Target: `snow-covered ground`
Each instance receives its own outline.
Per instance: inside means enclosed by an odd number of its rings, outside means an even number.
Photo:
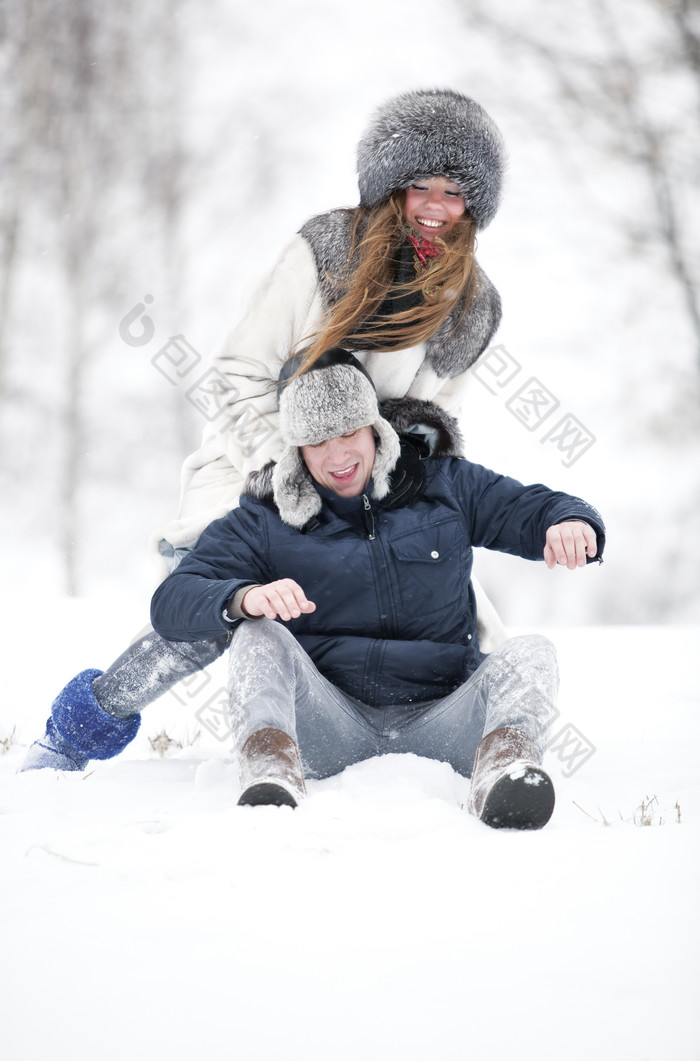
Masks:
[[[7,1061],[223,1058],[243,1061],[468,1058],[492,1061],[696,1061],[700,1055],[698,910],[700,833],[698,628],[558,628],[548,631],[559,651],[562,685],[556,731],[566,735],[546,756],[558,792],[555,814],[547,829],[533,835],[488,830],[463,810],[469,784],[444,764],[402,755],[370,760],[311,788],[300,809],[236,808],[237,776],[221,725],[222,662],[199,690],[182,688],[149,708],[137,741],[119,758],[76,775],[16,774],[26,746],[41,729],[53,694],[78,668],[106,665],[139,627],[139,610],[129,601],[10,601],[3,608],[2,635],[8,663],[0,712],[0,738],[11,746],[0,758],[0,1000],[0,1052]],[[163,758],[150,744],[163,731],[175,742]]]
[[[476,97],[502,126],[510,157],[503,207],[479,241],[479,260],[502,294],[505,313],[495,341],[518,368],[509,389],[475,383],[463,424],[471,458],[509,474],[584,496],[601,509],[610,531],[605,566],[580,577],[529,571],[512,557],[486,557],[479,575],[510,622],[626,622],[630,616],[698,622],[698,561],[693,549],[698,455],[694,344],[663,248],[640,240],[629,219],[654,229],[645,171],[608,152],[605,126],[575,122],[546,71],[524,52],[515,57],[461,5],[401,0],[248,4],[217,1],[177,6],[187,45],[180,76],[187,89],[184,138],[197,164],[178,246],[181,295],[169,304],[170,272],[158,267],[157,239],[137,209],[128,228],[107,224],[129,266],[104,285],[124,293],[123,307],[104,306],[85,402],[90,453],[80,511],[80,573],[88,600],[54,599],[66,576],[56,537],[66,388],[63,292],[46,232],[26,244],[34,280],[16,298],[10,357],[2,506],[4,542],[0,738],[0,1060],[274,1061],[443,1061],[699,1061],[698,960],[700,627],[552,627],[563,676],[555,745],[547,757],[559,800],[551,824],[538,835],[493,833],[462,810],[469,784],[442,764],[403,756],[371,761],[312,787],[299,810],[236,809],[237,777],[226,740],[222,664],[150,707],[136,742],[115,762],[92,765],[84,775],[15,774],[59,687],[81,668],[106,666],[144,625],[152,571],[143,545],[153,527],[174,515],[186,400],[153,366],[166,336],[181,333],[204,355],[233,321],[242,299],[294,230],[311,214],[357,200],[353,147],[375,105],[402,89],[447,84]],[[596,437],[596,445],[571,467],[513,413],[513,394],[533,376]],[[502,7],[505,21],[565,56],[596,29],[599,6],[537,4]],[[637,2],[614,10],[642,73],[664,77],[663,42]],[[148,347],[131,348],[119,336],[120,317],[149,292],[157,336]],[[694,129],[689,88],[650,80],[654,106],[666,106]],[[683,227],[690,245],[697,227],[696,196],[684,204]],[[667,157],[691,171],[690,132]],[[171,741],[163,758],[150,744],[165,732]],[[652,50],[634,48],[637,32],[651,36]]]

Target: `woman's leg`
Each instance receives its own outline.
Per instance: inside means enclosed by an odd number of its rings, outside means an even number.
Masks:
[[[51,768],[61,770],[82,770],[91,759],[107,759],[119,754],[133,739],[138,731],[141,711],[178,682],[211,663],[223,653],[230,639],[228,632],[217,639],[198,642],[167,642],[152,630],[128,647],[106,671],[86,670],[77,675],[67,684],[54,701],[44,737],[33,743],[20,770]]]
[[[209,665],[222,655],[230,641],[231,636],[228,632],[218,638],[204,641],[188,642],[167,641],[152,630],[129,646],[107,670],[93,681],[92,688],[96,699],[103,710],[118,718],[125,718],[138,713],[180,681]]]

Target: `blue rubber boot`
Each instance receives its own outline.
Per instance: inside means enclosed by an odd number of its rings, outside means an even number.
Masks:
[[[19,772],[43,769],[51,769],[63,771],[80,771],[84,770],[89,761],[89,757],[83,755],[69,743],[61,738],[50,717],[47,723],[45,736],[34,742],[30,747]]]
[[[44,737],[32,744],[20,771],[49,768],[59,770],[82,771],[91,759],[109,759],[120,753],[135,737],[140,725],[140,715],[136,714],[125,718],[118,718],[104,711],[95,697],[92,686],[94,680],[103,673],[98,670],[82,671],[68,683],[54,701]]]

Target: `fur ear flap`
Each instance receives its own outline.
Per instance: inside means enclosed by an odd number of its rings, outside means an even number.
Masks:
[[[373,479],[373,489],[372,496],[376,499],[382,499],[389,493],[390,485],[390,477],[399,459],[401,449],[399,437],[396,432],[386,420],[380,418],[372,425],[378,439],[372,475]]]
[[[311,476],[297,447],[287,447],[272,472],[273,495],[282,521],[296,528],[300,529],[321,510],[321,498],[316,490]]]

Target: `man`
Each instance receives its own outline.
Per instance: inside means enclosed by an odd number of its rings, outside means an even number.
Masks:
[[[540,828],[549,820],[555,803],[552,782],[540,765],[558,689],[554,646],[540,635],[508,639],[485,658],[476,638],[476,611],[470,579],[473,546],[483,546],[574,569],[602,556],[605,530],[599,514],[584,501],[539,485],[526,486],[452,455],[460,442],[455,423],[426,402],[390,411],[395,421],[431,434],[435,457],[428,457],[420,434],[406,433],[402,439],[380,413],[373,384],[359,362],[348,352],[333,348],[301,376],[293,358],[280,381],[280,425],[286,448],[279,462],[251,478],[238,508],[209,527],[194,550],[158,588],[152,600],[151,623],[162,637],[179,642],[213,638],[231,629],[229,695],[243,790],[238,803],[296,806],[305,794],[305,777],[329,777],[353,763],[384,752],[409,752],[446,761],[471,780],[470,810],[491,827]]]

